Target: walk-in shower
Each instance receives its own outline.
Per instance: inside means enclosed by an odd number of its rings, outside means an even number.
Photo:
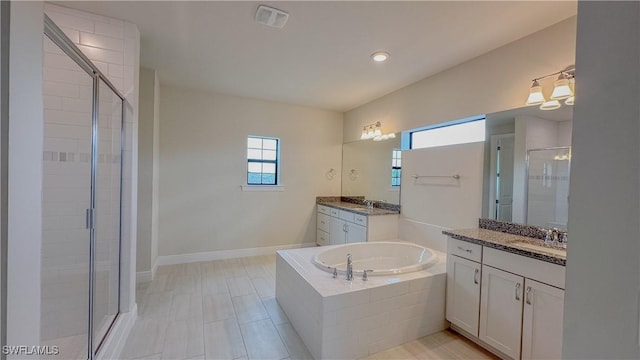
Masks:
[[[527,224],[551,228],[567,229],[571,151],[571,146],[537,149],[531,149],[527,151],[527,172],[528,176],[527,187]]]
[[[43,220],[41,308],[40,336],[42,344],[60,349],[57,358],[72,359],[93,359],[119,313],[122,181],[123,112],[124,98],[98,69],[49,18],[45,17],[44,55],[43,68],[44,83]]]

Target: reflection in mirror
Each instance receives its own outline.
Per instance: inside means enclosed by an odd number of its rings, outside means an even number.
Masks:
[[[548,228],[566,229],[568,206],[571,133],[573,113],[571,106],[564,106],[558,110],[544,111],[536,107],[526,107],[486,115],[485,163],[484,168],[483,217],[503,221],[521,223]]]
[[[380,141],[366,140],[359,140],[343,144],[342,192],[341,196],[363,196],[368,200],[376,200],[399,205],[401,163],[400,136],[398,132],[395,138]]]

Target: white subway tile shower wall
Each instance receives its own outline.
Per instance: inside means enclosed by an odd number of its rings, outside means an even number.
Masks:
[[[88,249],[77,244],[88,244],[88,234],[85,228],[84,210],[89,199],[90,183],[82,176],[90,166],[91,147],[90,136],[92,87],[91,78],[66,57],[48,38],[44,43],[45,58],[44,85],[45,132],[44,142],[43,245],[42,326],[41,335],[44,343],[67,344],[60,357],[74,358],[86,350],[86,341],[77,340],[86,334],[87,315],[86,310],[87,289]],[[134,184],[137,165],[133,157],[136,152],[137,108],[139,49],[139,33],[135,25],[109,18],[47,3],[44,11],[104,74],[125,97],[125,140],[122,215],[122,277],[121,312],[129,311],[134,302],[130,297],[134,295],[130,268],[132,245],[135,246],[135,220],[131,215],[137,212],[131,209],[136,204]],[[107,245],[118,235],[117,230],[97,229],[102,240],[96,247],[98,283],[96,299],[106,299],[106,292],[117,292],[117,278],[107,276],[102,272],[117,265],[113,260],[117,247]],[[119,176],[119,150],[101,141],[100,146],[99,166],[108,167],[114,165],[110,176],[97,179],[103,182],[115,182],[114,176]],[[120,120],[121,112],[105,103],[116,105],[114,98],[101,100],[99,126],[104,129]],[[97,194],[99,200],[117,201],[114,192]],[[112,313],[115,305],[98,301],[96,307]],[[82,304],[76,304],[70,299],[84,299]],[[118,215],[110,211],[111,218]]]

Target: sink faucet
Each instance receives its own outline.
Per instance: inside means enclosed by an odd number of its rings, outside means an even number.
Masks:
[[[371,200],[364,200],[364,202],[368,209],[372,209],[373,207],[373,203],[375,203]]]
[[[351,281],[353,280],[353,275],[352,258],[351,254],[347,254],[347,263],[346,280]]]

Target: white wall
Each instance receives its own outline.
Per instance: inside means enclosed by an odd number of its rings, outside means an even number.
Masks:
[[[562,69],[575,62],[575,36],[576,18],[573,17],[548,28],[506,45],[474,59],[403,88],[350,111],[345,114],[344,132],[344,142],[355,140],[360,136],[363,126],[376,121],[381,121],[385,131],[396,132],[433,124],[520,107],[524,105],[532,79]]]
[[[159,256],[297,244],[312,244],[316,237],[315,196],[340,194],[340,176],[328,181],[324,174],[331,168],[340,169],[342,136],[342,113],[213,93],[162,86],[160,98],[160,171]],[[248,135],[278,137],[281,141],[281,180],[284,192],[242,192],[240,186],[246,183],[246,144]]]
[[[477,227],[478,221],[482,211],[482,199],[484,142],[403,151],[403,165],[401,198],[402,212],[399,224],[399,239],[410,241],[441,251],[446,251],[446,238],[441,232],[446,229]],[[422,178],[415,180],[411,177],[415,174],[420,175],[447,176],[456,174],[460,175],[460,179],[446,178]]]
[[[0,7],[0,108],[0,347],[5,345],[6,341],[6,295],[7,237],[7,232],[8,170],[8,129],[9,118],[8,114],[9,92],[9,82],[4,80],[9,78],[9,56],[9,2],[1,2]]]
[[[10,11],[9,128],[9,180],[8,214],[7,315],[7,344],[16,345],[40,345],[39,333],[40,327],[40,258],[42,231],[42,219],[43,111],[42,91],[43,85],[42,65],[43,7],[42,2],[12,2]]]
[[[152,69],[140,68],[140,99],[138,168],[138,217],[137,240],[137,271],[146,280],[151,280],[152,272],[157,257],[158,239],[158,178],[159,166],[158,162],[159,154],[159,82],[156,71]]]
[[[578,35],[576,59],[576,98],[573,128],[573,153],[571,175],[571,194],[569,212],[569,242],[564,317],[563,359],[640,359],[639,336],[640,256],[640,109],[638,103],[640,96],[640,2],[611,3],[583,1],[578,5]]]

